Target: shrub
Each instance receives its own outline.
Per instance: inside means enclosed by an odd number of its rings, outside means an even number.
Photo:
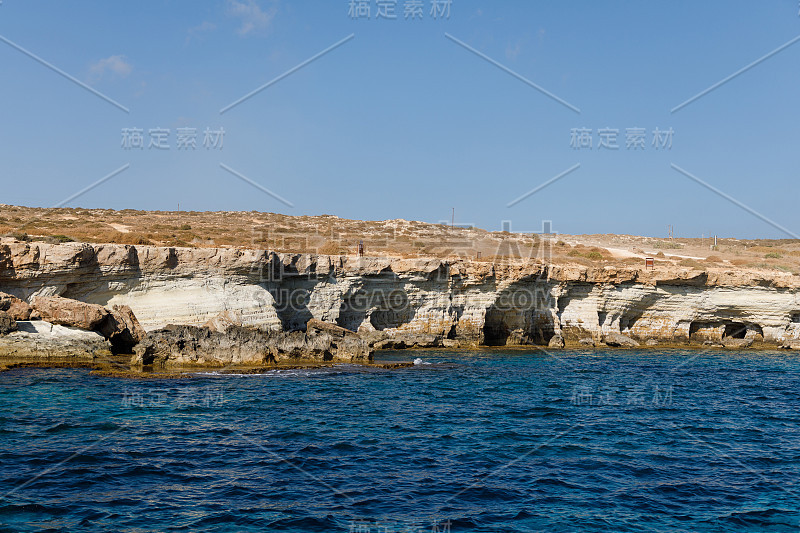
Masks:
[[[772,252],[765,254],[764,258],[769,259],[780,259],[783,257],[782,254],[775,252]]]
[[[23,232],[11,232],[4,235],[6,237],[10,237],[15,239],[18,241],[22,241],[29,242],[31,239],[29,235],[27,233]]]

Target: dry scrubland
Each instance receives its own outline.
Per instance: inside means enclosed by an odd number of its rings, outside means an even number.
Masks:
[[[591,266],[642,266],[644,257],[654,257],[656,262],[706,270],[712,269],[759,270],[775,274],[800,275],[800,240],[760,240],[718,239],[716,248],[712,247],[713,239],[677,238],[673,240],[621,235],[545,235],[499,232],[403,220],[375,221],[348,220],[328,215],[300,217],[258,212],[165,212],[68,208],[32,208],[1,205],[0,210],[0,234],[20,240],[55,242],[73,241],[182,247],[241,247],[300,253],[355,254],[359,240],[364,240],[367,255],[402,257],[432,256],[444,258],[453,256],[490,261],[517,258],[551,258],[555,263]]]

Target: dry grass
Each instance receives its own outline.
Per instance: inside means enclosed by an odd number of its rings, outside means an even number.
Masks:
[[[188,247],[238,247],[285,252],[320,253],[331,255],[356,254],[359,240],[364,242],[365,254],[409,258],[428,256],[477,260],[484,262],[503,262],[511,258],[576,264],[592,267],[615,265],[643,267],[643,259],[615,257],[608,248],[617,248],[656,258],[661,265],[682,265],[697,268],[752,268],[800,272],[800,240],[758,240],[718,239],[716,248],[713,239],[677,238],[670,240],[627,235],[559,235],[552,239],[531,233],[491,232],[474,228],[464,228],[407,220],[363,221],[342,219],[334,216],[292,216],[259,212],[151,212],[130,210],[76,209],[65,208],[47,209],[0,205],[0,235],[12,235],[21,241],[66,242],[70,240],[95,243],[141,244]],[[670,254],[698,257],[704,259],[684,259]]]

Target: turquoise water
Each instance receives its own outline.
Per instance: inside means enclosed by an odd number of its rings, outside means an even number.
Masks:
[[[200,375],[188,380],[141,381],[93,377],[81,369],[18,369],[0,375],[0,531],[253,531],[326,532],[729,531],[797,531],[800,527],[800,360],[792,353],[601,352],[558,352],[557,358],[543,353],[494,350],[459,353],[422,351],[377,355],[391,361],[422,359],[414,368],[397,370],[370,370],[344,365],[327,370],[274,372],[257,376]]]

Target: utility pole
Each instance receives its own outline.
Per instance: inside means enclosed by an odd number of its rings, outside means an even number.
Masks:
[[[669,238],[670,240],[674,240],[673,227],[673,225],[669,225],[667,226],[668,228]]]

